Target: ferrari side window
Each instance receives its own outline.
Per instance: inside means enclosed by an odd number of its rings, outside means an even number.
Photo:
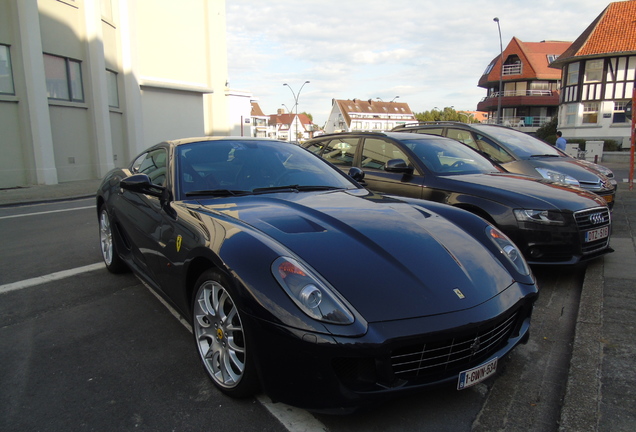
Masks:
[[[133,163],[132,168],[133,172],[148,175],[153,184],[161,186],[164,186],[166,177],[166,151],[163,149],[158,149],[153,151],[146,153],[141,156]]]

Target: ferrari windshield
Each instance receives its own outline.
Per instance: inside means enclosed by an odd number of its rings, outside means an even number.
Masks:
[[[358,186],[341,173],[301,147],[276,141],[260,140],[228,140],[204,141],[179,145],[176,152],[177,171],[176,175],[178,192],[183,196],[192,196],[196,195],[215,196],[240,195],[253,193],[345,189],[358,188]]]
[[[415,139],[401,140],[404,145],[409,148],[428,169],[439,175],[473,174],[498,172],[497,168],[488,160],[475,151],[460,143],[449,139],[425,138],[420,139]]]
[[[558,152],[556,148],[540,140],[522,132],[510,129],[485,125],[473,125],[475,129],[483,132],[492,136],[511,152],[519,158],[526,158],[540,156],[552,156],[557,157],[562,155]]]

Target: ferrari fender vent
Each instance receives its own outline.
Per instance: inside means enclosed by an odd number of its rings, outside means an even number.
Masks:
[[[408,380],[432,375],[443,374],[448,371],[453,371],[470,367],[487,358],[502,347],[510,337],[515,325],[517,314],[513,314],[502,321],[476,332],[457,336],[450,339],[424,343],[399,348],[392,353],[391,360],[393,371],[396,377]]]

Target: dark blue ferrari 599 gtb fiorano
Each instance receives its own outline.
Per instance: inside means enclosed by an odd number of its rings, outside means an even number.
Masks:
[[[520,252],[504,234],[474,214],[449,206],[415,199],[388,197],[369,192],[352,179],[364,175],[356,167],[347,175],[306,150],[290,143],[263,139],[210,137],[164,142],[145,151],[127,168],[113,170],[104,179],[96,195],[102,255],[111,273],[130,269],[178,310],[192,324],[195,346],[206,371],[217,388],[231,397],[246,397],[262,389],[274,400],[314,410],[345,411],[395,395],[451,382],[462,390],[495,374],[499,360],[527,339],[532,308],[538,292],[535,280]]]

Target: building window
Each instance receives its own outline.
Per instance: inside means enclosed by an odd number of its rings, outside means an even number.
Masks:
[[[566,104],[565,120],[565,124],[570,125],[575,125],[578,112],[578,104],[568,104],[567,106]]]
[[[559,56],[560,55],[554,54],[548,54],[547,57],[548,63],[551,63],[555,61]]]
[[[628,102],[629,101],[623,100],[625,101],[615,101],[614,103],[613,118],[613,123],[624,123],[627,121],[625,113],[625,108]]]
[[[602,58],[597,60],[592,60],[586,61],[585,65],[585,69],[584,80],[586,83],[597,82],[602,82],[603,62]]]
[[[579,76],[579,69],[580,63],[576,62],[577,63],[572,63],[568,65],[567,72],[567,85],[574,85],[578,84]]]
[[[112,71],[106,70],[107,78],[108,105],[110,107],[119,108],[119,101],[117,81],[117,73]]]
[[[7,45],[0,45],[0,94],[14,95],[15,93],[12,71],[12,69],[9,48]]]
[[[596,124],[598,121],[598,116],[599,102],[586,102],[583,106],[583,111],[582,124]]]
[[[44,62],[47,91],[47,95],[49,99],[72,101],[73,102],[84,102],[83,87],[81,69],[81,63],[67,58],[44,54]]]

